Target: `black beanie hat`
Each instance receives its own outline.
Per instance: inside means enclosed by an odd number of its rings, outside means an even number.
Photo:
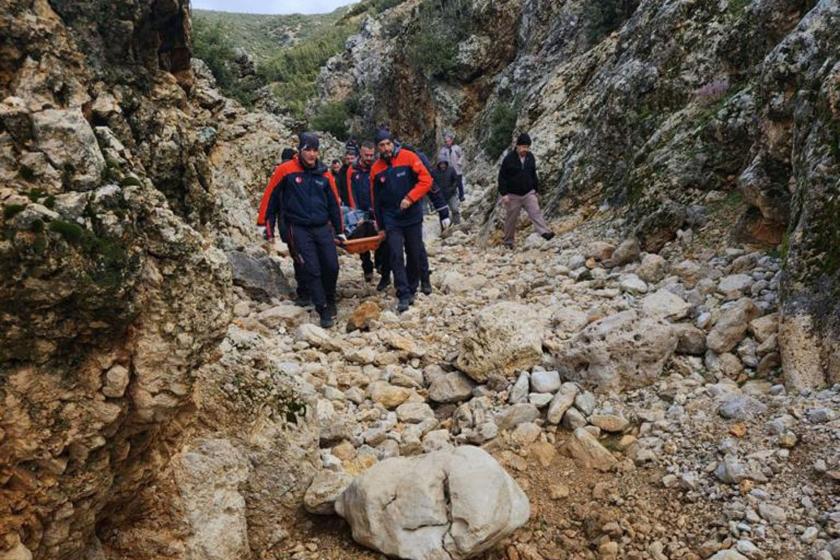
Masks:
[[[521,133],[518,137],[516,141],[517,146],[521,145],[525,145],[530,146],[532,142],[531,141],[531,137],[527,134],[529,133]]]
[[[393,140],[391,133],[388,129],[381,128],[376,131],[374,140],[375,140],[376,145],[385,140]]]
[[[294,149],[292,148],[286,148],[282,151],[281,156],[281,161],[286,161],[290,160],[294,157],[296,153]]]
[[[319,138],[315,133],[311,132],[305,132],[299,135],[299,141],[298,152],[302,151],[305,149],[319,149]]]

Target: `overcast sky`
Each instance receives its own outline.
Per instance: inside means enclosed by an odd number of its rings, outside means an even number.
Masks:
[[[192,8],[215,10],[242,13],[277,14],[303,13],[307,14],[328,13],[341,6],[355,3],[358,0],[192,0]]]

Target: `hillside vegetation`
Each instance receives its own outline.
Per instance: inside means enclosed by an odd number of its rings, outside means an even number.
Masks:
[[[269,97],[280,109],[306,123],[320,123],[323,128],[342,134],[347,131],[343,122],[348,110],[345,104],[325,106],[314,112],[306,112],[307,101],[317,96],[316,82],[319,72],[330,58],[342,52],[350,35],[357,32],[364,17],[379,14],[404,0],[367,0],[326,14],[308,15],[275,15],[243,14],[193,9],[194,55],[207,63],[224,93],[251,108],[260,98]]]

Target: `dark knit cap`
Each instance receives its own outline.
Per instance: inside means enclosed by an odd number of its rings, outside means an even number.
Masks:
[[[389,130],[384,128],[381,128],[376,131],[376,133],[374,138],[376,145],[385,140],[393,140],[393,136]]]
[[[286,161],[290,160],[295,156],[296,152],[293,148],[286,148],[282,151],[281,156],[281,161]]]
[[[301,134],[300,133],[298,151],[302,151],[305,149],[319,149],[320,144],[318,136],[312,132],[305,132]]]
[[[530,146],[532,142],[530,137],[529,134],[525,133],[521,133],[518,137],[516,141],[517,146],[521,145],[525,145]]]

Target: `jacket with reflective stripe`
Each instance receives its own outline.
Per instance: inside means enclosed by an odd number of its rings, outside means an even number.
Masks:
[[[420,159],[415,153],[397,146],[390,160],[380,159],[375,162],[371,170],[370,196],[378,228],[404,227],[423,222],[423,209],[421,204],[417,204],[430,190],[433,182],[430,174]],[[407,197],[413,204],[404,211],[400,209],[401,201]]]
[[[332,223],[336,234],[343,232],[343,224],[338,193],[333,177],[320,161],[312,168],[304,168],[296,156],[291,160],[283,163],[276,168],[265,190],[261,202],[257,224],[271,226],[279,220],[281,227],[288,225],[296,225],[310,227]]]

